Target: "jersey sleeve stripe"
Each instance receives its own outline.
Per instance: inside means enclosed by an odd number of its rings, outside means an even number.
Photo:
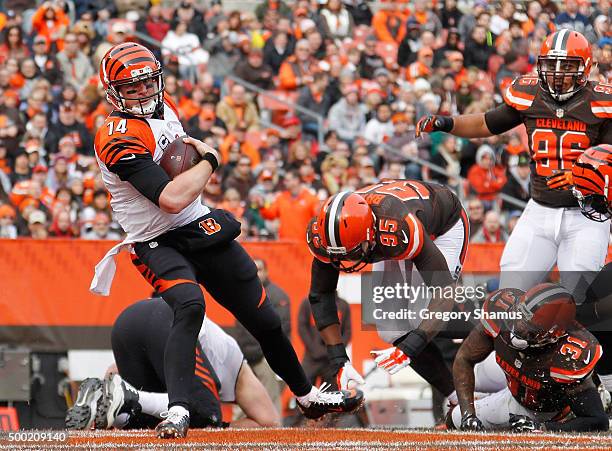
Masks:
[[[601,345],[597,345],[594,356],[590,362],[584,367],[577,370],[566,370],[561,368],[551,367],[550,372],[551,376],[558,382],[574,382],[587,376],[594,368],[597,363],[601,357],[603,353]]]
[[[612,102],[608,101],[595,101],[591,103],[591,109],[593,113],[596,117],[603,118],[608,118],[612,117]]]
[[[410,235],[410,239],[411,247],[406,259],[411,259],[417,256],[420,252],[422,248],[423,244],[424,237],[423,228],[421,224],[412,214],[407,214],[406,221],[408,224]]]
[[[520,94],[516,91],[511,89],[511,85],[506,89],[505,96],[506,102],[511,106],[519,110],[525,110],[529,108],[532,104],[535,96],[529,96],[524,94]]]
[[[483,315],[481,322],[484,328],[484,331],[493,338],[495,338],[499,335],[500,329],[498,324],[487,317]],[[489,299],[483,303],[483,311],[488,313],[490,311],[489,306],[492,301]]]

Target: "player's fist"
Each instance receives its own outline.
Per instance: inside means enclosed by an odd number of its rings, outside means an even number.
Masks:
[[[520,415],[510,414],[510,421],[509,421],[512,431],[518,433],[541,432],[543,431],[543,427],[540,423],[535,420],[524,415]]]
[[[346,390],[354,388],[358,385],[364,384],[365,382],[362,376],[355,370],[350,361],[347,361],[339,370],[336,376],[336,380],[337,384],[339,390]]]
[[[460,428],[463,431],[483,431],[484,427],[482,423],[475,414],[467,413],[462,416]]]
[[[433,132],[438,131],[450,132],[453,127],[453,119],[449,117],[445,116],[429,115],[421,118],[418,122],[416,126],[415,135],[416,139],[420,137],[422,133],[429,133]]]
[[[570,188],[573,184],[573,176],[572,171],[560,171],[551,176],[547,177],[547,186],[552,189],[566,190]]]
[[[370,354],[375,358],[375,362],[379,368],[383,369],[392,375],[409,365],[411,360],[402,350],[396,347],[393,347],[378,351],[371,351]]]

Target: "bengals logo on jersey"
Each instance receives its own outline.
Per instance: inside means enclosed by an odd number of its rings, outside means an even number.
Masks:
[[[220,231],[221,229],[221,225],[217,223],[215,219],[213,218],[207,218],[199,222],[199,227],[203,230],[206,235],[212,235]]]

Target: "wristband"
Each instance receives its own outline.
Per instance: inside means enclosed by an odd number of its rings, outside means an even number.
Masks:
[[[327,345],[327,353],[329,358],[332,363],[343,363],[349,360],[344,344],[338,344],[334,345]]]
[[[452,117],[448,116],[436,116],[436,118],[434,122],[435,127],[437,130],[449,133],[452,130],[454,126],[454,121]]]
[[[208,161],[212,168],[213,173],[218,167],[219,163],[215,155],[211,152],[207,152],[202,158],[203,161]]]
[[[413,359],[417,357],[427,345],[428,341],[427,336],[423,330],[417,329],[408,333],[402,341],[395,345],[399,349],[410,358]]]

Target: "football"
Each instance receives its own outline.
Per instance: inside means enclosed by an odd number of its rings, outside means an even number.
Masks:
[[[183,172],[193,167],[201,161],[201,157],[194,146],[183,142],[184,135],[177,138],[166,148],[162,157],[159,163],[160,166],[168,175],[172,179]]]

